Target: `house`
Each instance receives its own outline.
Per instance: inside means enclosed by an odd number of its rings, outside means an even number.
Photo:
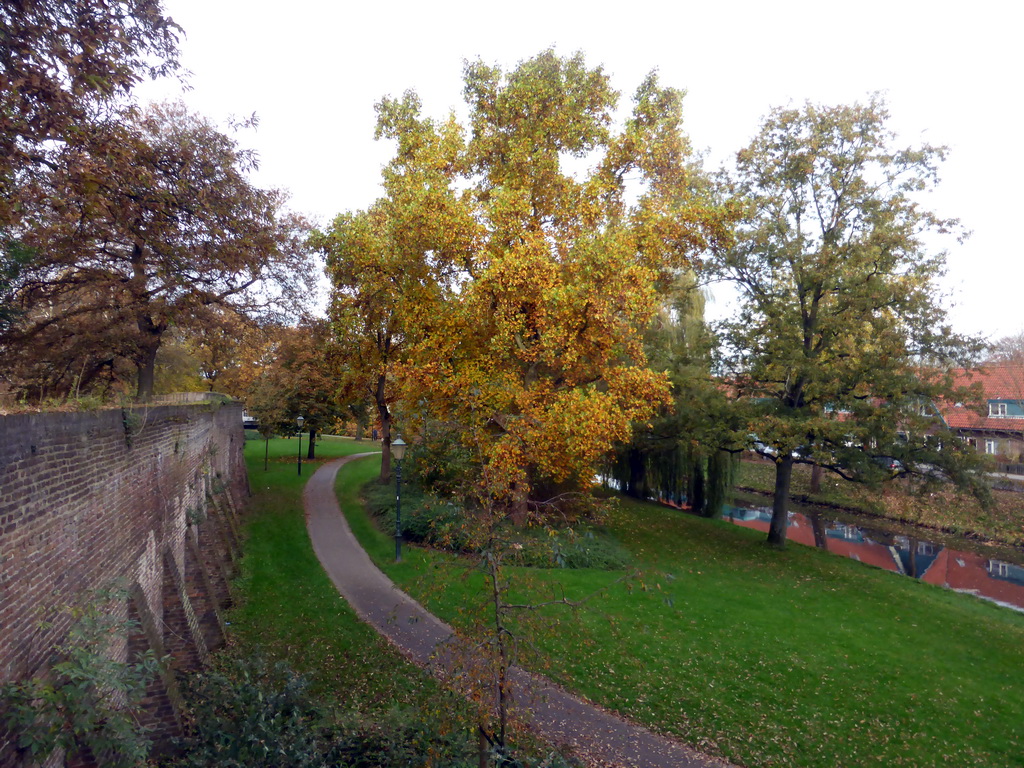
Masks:
[[[971,371],[964,370],[957,373],[956,382],[957,386],[969,386],[977,383],[981,385],[986,406],[981,414],[959,403],[945,404],[941,407],[941,414],[948,427],[958,433],[962,439],[975,446],[979,452],[988,454],[1003,462],[1020,463],[1024,458],[1024,366],[1006,364],[1002,365],[989,365],[979,370]]]

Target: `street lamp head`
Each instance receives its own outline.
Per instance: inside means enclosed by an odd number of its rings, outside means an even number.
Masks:
[[[400,462],[403,460],[407,445],[400,437],[391,443],[391,452],[395,459]]]
[[[296,422],[299,428],[301,429],[303,425],[305,420],[303,416],[300,415],[296,417]]]

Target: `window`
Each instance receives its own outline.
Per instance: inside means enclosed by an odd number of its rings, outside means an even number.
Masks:
[[[1005,577],[1009,576],[1010,568],[1010,564],[1006,562],[995,560],[989,560],[988,567],[990,575],[997,577]]]
[[[998,450],[998,440],[987,439],[985,442],[985,453],[991,455],[997,454]]]
[[[1007,417],[1007,404],[1003,403],[989,402],[989,417]]]

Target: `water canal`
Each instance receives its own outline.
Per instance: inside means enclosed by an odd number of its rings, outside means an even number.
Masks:
[[[790,541],[816,547],[872,565],[994,602],[1024,613],[1024,551],[1001,549],[986,553],[984,546],[962,539],[934,536],[924,530],[905,526],[897,532],[876,528],[836,517],[828,512],[805,507],[800,511],[790,511],[787,534]],[[767,533],[772,513],[770,506],[738,506],[726,505],[723,517],[735,524]]]

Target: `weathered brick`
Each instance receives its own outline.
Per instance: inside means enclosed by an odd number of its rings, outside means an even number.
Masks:
[[[17,414],[0,418],[0,683],[39,674],[70,625],[62,606],[79,605],[93,591],[119,580],[132,585],[151,619],[150,634],[174,626],[178,638],[134,635],[122,649],[123,653],[139,653],[155,644],[171,652],[183,667],[190,667],[223,638],[218,612],[227,603],[226,575],[235,556],[231,521],[208,519],[199,525],[189,550],[187,509],[205,507],[211,478],[217,477],[227,496],[218,505],[235,509],[243,505],[249,491],[242,454],[241,406],[227,405],[215,410],[207,404],[138,407],[129,445],[120,409],[80,413]],[[178,724],[166,679],[155,681],[147,693],[153,705],[145,719],[164,734],[171,734]],[[0,768],[17,760],[10,741],[0,733]]]

